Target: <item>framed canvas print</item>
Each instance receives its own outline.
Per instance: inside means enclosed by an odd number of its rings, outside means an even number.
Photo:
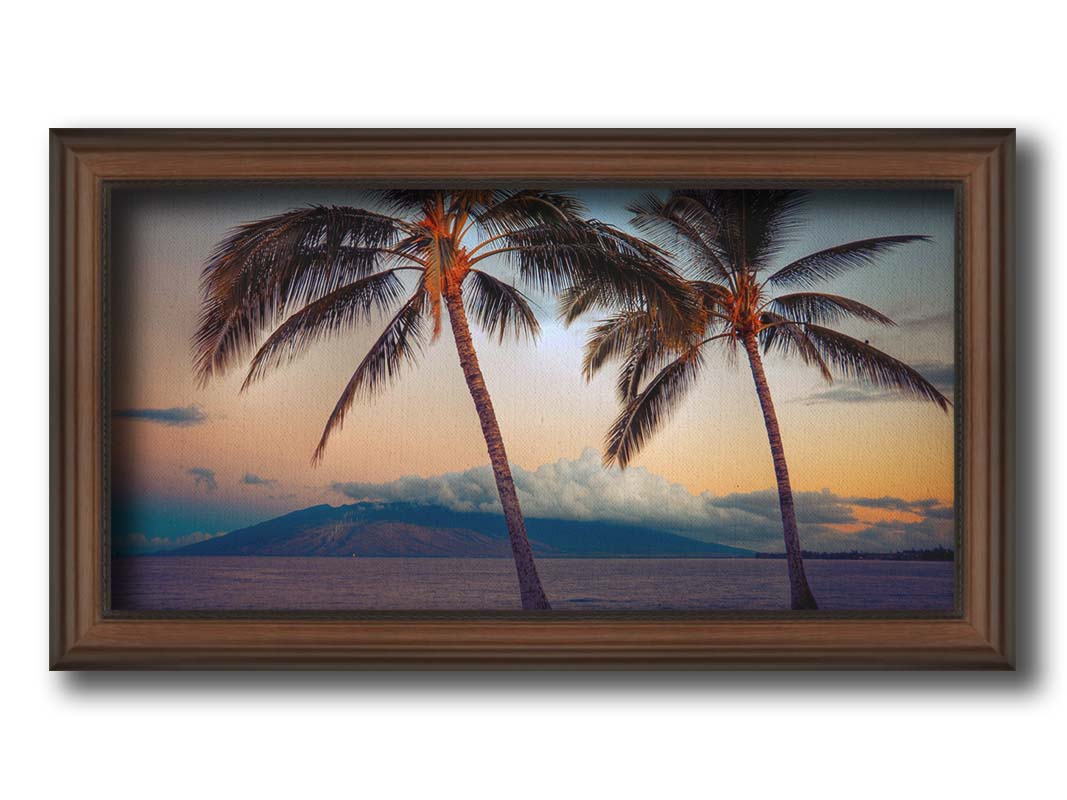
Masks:
[[[604,667],[1011,668],[1011,283],[1013,131],[97,131],[52,132],[52,664],[54,668]]]

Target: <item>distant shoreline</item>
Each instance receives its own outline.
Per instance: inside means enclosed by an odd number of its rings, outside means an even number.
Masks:
[[[180,558],[313,558],[336,559],[356,558],[361,559],[418,559],[439,560],[450,559],[481,560],[507,559],[505,556],[479,555],[352,555],[248,554],[222,553],[216,554],[167,551],[157,551],[144,553],[113,553],[113,558],[175,557]],[[851,551],[847,552],[803,552],[804,560],[861,560],[884,561],[950,562],[955,560],[954,551],[943,548],[931,550],[907,551],[886,553]],[[537,558],[548,560],[735,560],[758,559],[785,559],[785,553],[757,553],[749,555],[626,555],[622,556],[602,555],[551,555],[539,554]]]
[[[856,551],[834,552],[802,551],[802,557],[806,560],[872,560],[895,561],[921,561],[950,562],[955,560],[955,551],[947,548],[939,547],[930,549],[910,550],[888,553]],[[785,559],[785,553],[764,553],[758,552],[752,557],[760,559]]]
[[[466,554],[450,555],[412,554],[384,555],[330,555],[238,553],[195,553],[166,550],[142,553],[121,553],[113,554],[113,558],[164,557],[197,558],[307,558],[342,559],[354,558],[363,559],[415,559],[438,560],[453,559],[476,560],[511,560],[511,556],[501,555],[470,555]],[[551,555],[537,553],[536,558],[548,560],[740,560],[756,558],[757,554],[731,555],[701,554],[679,555],[674,554],[652,555],[573,555],[569,554]]]

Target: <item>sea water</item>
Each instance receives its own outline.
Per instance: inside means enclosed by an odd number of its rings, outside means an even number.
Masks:
[[[112,609],[121,610],[181,611],[186,610],[506,610],[519,608],[516,576],[511,559],[467,558],[149,557],[117,558],[112,564]],[[784,559],[542,559],[536,563],[554,610],[780,610],[789,606],[788,581]],[[862,560],[807,560],[804,568],[822,610],[875,611],[953,610],[955,571],[953,563]]]

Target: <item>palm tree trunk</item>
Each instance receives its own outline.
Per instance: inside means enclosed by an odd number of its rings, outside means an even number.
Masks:
[[[465,379],[476,409],[484,436],[505,518],[518,577],[522,605],[523,609],[551,609],[539,579],[503,441],[490,396],[485,384],[471,336],[459,285],[446,289],[445,298],[454,339]]]
[[[816,609],[817,605],[806,578],[802,557],[792,491],[777,418],[762,363],[755,335],[749,334],[743,339],[764,418],[772,455],[778,491],[790,585],[791,609]]]

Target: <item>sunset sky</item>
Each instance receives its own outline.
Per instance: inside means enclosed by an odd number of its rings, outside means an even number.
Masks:
[[[112,265],[114,534],[116,542],[144,548],[195,540],[312,504],[393,498],[494,511],[495,496],[484,491],[488,469],[484,441],[447,331],[398,382],[374,402],[354,407],[317,468],[309,461],[333,404],[385,320],[315,346],[305,357],[240,394],[241,369],[201,390],[194,380],[190,342],[198,320],[200,270],[215,244],[236,224],[309,204],[368,205],[359,191],[334,186],[116,189],[112,213]],[[556,321],[554,299],[532,293],[544,334],[537,343],[497,343],[475,332],[475,341],[527,515],[632,520],[724,543],[780,550],[770,453],[750,373],[743,361],[717,363],[625,473],[599,466],[601,440],[616,411],[611,370],[588,384],[580,375],[581,352],[592,317],[567,329]],[[815,370],[770,355],[765,366],[781,424],[806,547],[867,545],[873,549],[952,543],[953,420],[935,406],[883,394],[842,379],[828,387]],[[806,209],[804,230],[780,257],[780,263],[844,241],[891,234],[929,234],[933,240],[897,249],[874,266],[857,269],[822,289],[870,304],[899,322],[895,329],[851,324],[841,329],[911,363],[950,396],[953,379],[953,198],[948,191],[815,191]],[[595,217],[630,231],[625,205],[643,190],[576,190]],[[512,277],[500,267],[488,270],[503,278]]]

